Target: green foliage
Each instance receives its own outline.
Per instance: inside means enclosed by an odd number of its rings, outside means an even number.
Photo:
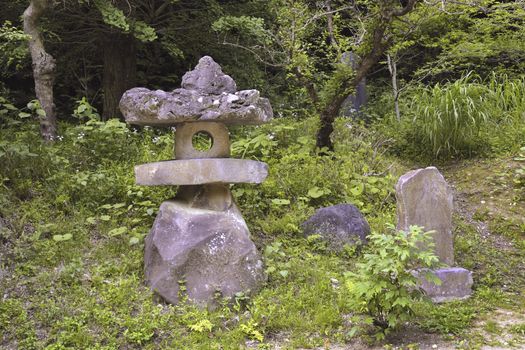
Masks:
[[[92,106],[87,100],[85,96],[81,98],[83,99],[76,101],[76,107],[74,108],[72,116],[82,121],[89,120],[100,120],[100,116],[97,112],[97,109]]]
[[[157,35],[154,28],[153,28],[142,21],[128,18],[121,9],[117,8],[110,0],[95,0],[94,3],[102,16],[103,22],[126,33],[131,33],[139,40],[143,42],[149,42],[157,39]]]
[[[496,153],[515,149],[525,130],[524,114],[525,110],[525,81],[524,77],[514,78],[493,75],[486,82],[472,74],[468,74],[458,80],[428,87],[418,86],[408,89],[401,99],[401,106],[402,121],[397,121],[391,112],[385,111],[384,106],[379,103],[370,109],[371,114],[387,115],[377,124],[380,130],[395,140],[394,148],[399,152],[420,158],[433,159],[445,159],[467,157],[492,151]]]
[[[95,5],[100,12],[102,16],[103,21],[108,24],[125,32],[129,32],[130,26],[125,15],[123,11],[114,6],[111,1],[105,0],[95,0]]]
[[[17,28],[9,21],[5,21],[0,28],[0,67],[1,65],[0,76],[7,77],[13,74],[13,70],[20,70],[25,62],[28,56],[27,41],[29,40],[29,36],[24,33],[21,29]]]
[[[386,168],[386,160],[382,158],[377,150],[373,150],[363,139],[363,127],[357,124],[348,124],[347,120],[340,120],[336,137],[342,140],[352,140],[344,146],[336,150],[332,157],[320,157],[312,153],[314,146],[314,135],[317,124],[315,118],[309,118],[295,123],[285,119],[277,120],[266,126],[250,130],[245,134],[237,133],[232,144],[232,156],[256,159],[267,162],[271,170],[268,179],[256,188],[251,185],[238,185],[233,188],[233,192],[240,205],[251,209],[245,214],[250,219],[267,234],[277,234],[285,232],[289,234],[299,234],[299,224],[317,208],[341,203],[352,203],[366,213],[373,213],[392,206],[393,202],[392,192],[394,177],[382,170]]]
[[[411,226],[409,232],[396,231],[386,234],[373,233],[368,236],[370,243],[368,250],[364,255],[362,262],[357,263],[355,272],[347,273],[346,285],[351,296],[352,308],[371,316],[369,321],[383,330],[377,335],[380,337],[407,321],[412,314],[415,301],[420,300],[423,295],[417,287],[417,279],[412,272],[418,269],[428,269],[437,266],[438,259],[433,250],[433,243],[431,233],[423,231],[421,227]],[[429,271],[424,276],[435,284],[440,281]]]
[[[463,302],[451,302],[440,305],[434,305],[427,303],[417,303],[414,308],[418,314],[425,317],[419,317],[417,320],[418,325],[423,329],[430,332],[438,332],[442,334],[461,334],[472,322],[476,314],[476,308]]]
[[[19,117],[25,117],[25,115],[20,115],[19,109],[12,104],[9,100],[1,96],[0,97],[0,128],[8,125],[12,126],[20,123],[16,117],[17,113]]]
[[[337,63],[333,73],[324,85],[319,95],[320,99],[320,103],[326,107],[326,105],[330,104],[334,97],[341,96],[347,96],[355,90],[355,87],[349,85],[347,82],[352,80],[355,74],[352,66],[346,63]],[[341,88],[347,86],[346,90],[341,90]]]
[[[480,108],[487,90],[484,85],[474,81],[468,75],[459,80],[444,86],[438,84],[431,88],[423,89],[420,93],[413,96],[410,102],[410,108],[413,112],[415,121],[424,143],[436,157],[445,157],[466,152],[470,153],[480,147],[480,130],[483,124],[487,121],[488,117],[484,109]]]
[[[35,118],[39,118],[47,116],[45,111],[42,107],[39,100],[35,99],[27,103],[27,108]],[[29,117],[29,115],[25,114],[23,112],[19,114],[19,117],[24,118]]]
[[[348,341],[359,314],[376,304],[359,302],[355,291],[346,287],[343,270],[358,275],[370,259],[369,255],[359,257],[362,251],[331,252],[317,235],[305,239],[300,233],[300,223],[318,207],[349,201],[361,207],[374,231],[396,218],[392,191],[398,164],[385,156],[374,131],[348,119],[336,120],[334,136],[337,147],[330,157],[318,157],[312,153],[316,123],[315,117],[298,120],[286,117],[264,126],[232,129],[233,156],[257,159],[270,163],[270,175],[265,183],[258,185],[234,185],[232,189],[256,243],[263,255],[268,277],[267,284],[255,295],[237,294],[233,301],[220,302],[216,310],[203,310],[186,303],[170,306],[159,302],[144,283],[143,268],[144,238],[151,226],[160,203],[176,194],[174,188],[136,186],[132,165],[171,158],[173,154],[173,136],[171,132],[158,132],[148,128],[134,132],[118,120],[102,121],[86,98],[74,104],[74,123],[60,123],[61,137],[52,144],[44,144],[38,137],[38,126],[33,118],[19,119],[19,109],[0,106],[15,124],[3,123],[0,128],[1,151],[0,166],[0,227],[0,253],[3,258],[0,269],[7,272],[0,280],[0,328],[7,347],[30,349],[102,349],[124,348],[157,349],[237,349],[249,346],[270,348],[276,344],[291,348],[313,348]],[[499,290],[504,283],[517,280],[510,270],[518,270],[518,254],[511,262],[480,237],[473,239],[469,231],[456,235],[458,265],[475,270],[476,298],[456,304],[457,314],[448,309],[411,301],[406,305],[405,295],[396,286],[391,274],[379,272],[372,281],[387,283],[388,290],[378,296],[378,302],[389,296],[388,302],[398,301],[392,312],[406,312],[411,306],[416,316],[408,321],[427,331],[461,333],[486,306],[517,298],[521,285],[517,282],[512,295]],[[374,258],[378,266],[389,263],[387,272],[406,263],[392,264],[390,258],[401,260],[397,252],[405,246],[396,241],[397,250],[385,247],[387,238],[379,244],[374,244],[364,253],[373,255],[385,250],[387,255]],[[510,226],[501,226],[500,231],[510,230]],[[418,294],[411,289],[406,295]],[[368,314],[363,320],[373,321]]]
[[[150,42],[156,40],[158,37],[156,32],[154,28],[145,23],[145,22],[137,20],[133,22],[132,28],[132,32],[135,37],[136,38],[142,42]]]
[[[454,78],[459,77],[469,71],[473,71],[482,76],[488,78],[493,72],[502,73],[521,74],[523,70],[523,57],[525,57],[525,47],[522,39],[524,34],[525,11],[518,1],[506,1],[480,0],[477,6],[465,3],[457,2],[446,5],[447,12],[437,7],[431,10],[426,14],[425,25],[422,25],[419,33],[422,40],[418,40],[424,48],[429,48],[438,54],[429,57],[429,62],[415,73],[420,76],[429,75],[436,77]]]
[[[248,16],[241,16],[237,17],[233,16],[225,16],[220,18],[212,24],[212,29],[215,31],[224,35],[233,35],[239,40],[253,40],[258,43],[262,43],[264,46],[270,44],[271,38],[264,25],[264,19]]]
[[[267,245],[264,250],[265,263],[267,267],[265,272],[272,278],[287,278],[291,264],[282,248],[282,243],[277,241],[276,241],[271,244]]]
[[[513,325],[510,327],[510,331],[513,333],[518,334],[522,336],[525,336],[525,323],[520,323],[518,324]]]

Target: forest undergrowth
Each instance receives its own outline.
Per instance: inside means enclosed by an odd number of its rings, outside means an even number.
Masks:
[[[513,140],[523,140],[525,125],[519,112],[512,119],[484,120],[475,136],[487,140],[480,149],[449,149],[455,160],[439,158],[443,153],[421,153],[417,159],[408,155],[417,154],[422,144],[405,137],[414,132],[406,122],[394,127],[388,116],[369,125],[350,119],[338,119],[334,135],[335,151],[329,156],[318,156],[314,151],[317,118],[280,118],[265,126],[240,128],[232,131],[232,152],[234,157],[260,160],[269,163],[270,177],[261,185],[236,185],[231,188],[267,267],[268,281],[260,292],[252,296],[240,293],[232,300],[222,300],[217,310],[203,310],[186,303],[168,305],[157,299],[143,283],[143,243],[161,202],[174,196],[177,188],[135,186],[133,165],[173,157],[173,135],[171,130],[134,130],[114,119],[103,123],[85,101],[79,101],[74,113],[79,122],[60,124],[60,139],[48,145],[38,139],[38,125],[6,100],[1,100],[0,108],[5,117],[0,128],[0,260],[0,349],[165,349],[314,348],[354,349],[378,347],[478,349],[483,346],[523,348],[525,341],[525,220],[525,149]],[[365,250],[348,247],[333,253],[319,237],[303,238],[299,225],[319,207],[350,202],[362,210],[374,233],[394,234],[388,227],[396,222],[394,185],[400,175],[411,168],[436,164],[455,190],[455,252],[457,264],[474,272],[473,296],[467,300],[435,305],[426,300],[410,299],[406,308],[395,315],[398,321],[384,328],[376,328],[370,301],[356,298],[349,272],[358,271]],[[466,154],[477,157],[473,160],[457,159]]]

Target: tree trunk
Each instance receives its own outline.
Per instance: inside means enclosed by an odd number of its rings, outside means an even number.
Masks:
[[[395,109],[396,116],[398,123],[400,120],[399,99],[399,93],[400,93],[397,82],[397,66],[396,61],[392,58],[390,54],[387,54],[387,58],[388,68],[391,75],[392,84]]]
[[[123,119],[119,109],[119,101],[125,91],[135,86],[136,82],[136,51],[135,42],[132,36],[118,33],[108,33],[104,41],[104,54],[103,85],[104,98],[103,99],[103,111],[102,118],[105,120],[116,117]]]
[[[38,27],[38,22],[43,13],[52,5],[52,0],[32,0],[30,4],[23,14],[23,20],[24,32],[31,36],[29,43],[29,50],[31,55],[33,74],[35,85],[35,94],[40,103],[41,107],[45,112],[45,116],[39,116],[41,136],[47,141],[53,141],[57,135],[57,130],[55,110],[55,106],[53,102],[53,86],[55,75],[55,67],[56,69],[55,59],[48,53],[45,50],[41,33]]]
[[[346,95],[339,95],[332,99],[328,105],[321,111],[320,116],[320,127],[317,133],[316,148],[321,150],[325,149],[329,151],[333,151],[334,149],[333,144],[330,137],[333,131],[333,123],[338,114],[341,107],[346,98]],[[326,152],[321,151],[321,155]]]
[[[381,11],[379,20],[371,35],[371,47],[368,53],[364,55],[362,59],[354,70],[355,75],[342,83],[332,96],[330,101],[325,104],[320,113],[320,127],[317,133],[316,146],[319,149],[326,149],[333,152],[333,145],[330,137],[333,130],[333,123],[345,99],[349,87],[355,88],[366,75],[374,64],[378,62],[381,57],[391,44],[391,37],[385,35],[386,32],[394,18],[403,16],[411,11],[418,0],[406,0],[403,8],[386,8]]]
[[[348,87],[356,88],[360,82],[364,79],[369,70],[378,62],[381,55],[386,49],[386,44],[384,44],[380,41],[372,50],[369,54],[362,59],[355,70],[355,75],[342,83],[331,99],[320,112],[320,127],[317,133],[316,148],[321,149],[326,149],[329,151],[333,151],[334,147],[330,137],[333,130],[333,122],[338,115],[340,109],[348,94]]]

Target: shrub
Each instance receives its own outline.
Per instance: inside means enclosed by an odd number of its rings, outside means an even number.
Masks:
[[[368,237],[370,242],[368,252],[364,254],[362,261],[356,264],[357,270],[346,274],[346,285],[351,296],[350,301],[353,309],[368,316],[365,320],[365,324],[372,324],[380,329],[377,338],[382,338],[391,330],[397,327],[409,318],[413,313],[414,302],[423,298],[423,294],[417,287],[417,278],[411,273],[416,269],[436,267],[439,258],[433,253],[433,242],[430,232],[423,232],[422,228],[417,226],[411,226],[409,232],[396,231],[391,228],[392,232],[387,234],[373,233]],[[424,277],[439,284],[437,278],[430,272]],[[351,332],[356,332],[358,328],[354,328]]]

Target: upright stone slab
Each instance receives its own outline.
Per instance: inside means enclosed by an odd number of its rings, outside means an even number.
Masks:
[[[146,283],[169,303],[177,303],[183,294],[198,305],[215,306],[218,297],[232,298],[238,292],[252,293],[258,290],[266,278],[261,257],[250,237],[248,228],[232,197],[229,187],[230,183],[261,183],[268,175],[268,165],[257,161],[238,159],[229,159],[230,151],[229,133],[226,125],[249,124],[260,124],[272,119],[272,110],[268,100],[259,96],[258,90],[236,91],[235,80],[223,73],[220,66],[207,56],[201,59],[194,70],[185,74],[180,88],[170,92],[137,88],[126,91],[120,102],[120,108],[128,123],[140,125],[163,126],[176,126],[175,141],[175,159],[139,165],[135,167],[136,182],[140,185],[154,186],[161,185],[180,185],[176,198],[163,202],[151,230],[145,241],[145,271]],[[195,149],[191,141],[196,134],[205,134],[210,138],[211,146],[206,150]]]
[[[452,193],[444,178],[438,170],[434,167],[426,167],[428,168],[415,170],[407,173],[400,177],[396,186],[396,192],[398,219],[397,229],[407,231],[411,225],[416,225],[421,226],[427,231],[435,231],[432,235],[435,245],[435,251],[441,262],[451,266],[454,262],[452,228],[453,198]]]
[[[367,102],[366,76],[357,84],[355,91],[346,98],[342,105],[341,110],[342,115],[346,117],[359,117],[361,113],[362,108]],[[352,67],[353,69],[357,69],[357,63],[358,57],[354,53],[350,51],[351,52],[344,52],[341,59],[342,63]]]
[[[453,196],[450,188],[441,173],[434,166],[411,171],[401,176],[396,186],[397,211],[398,217],[397,229],[408,231],[411,225],[415,225],[423,227],[425,231],[433,231],[432,235],[435,246],[435,253],[443,264],[453,266],[454,262],[453,237],[452,232]],[[473,283],[472,273],[465,269],[456,267],[447,267],[433,271],[441,281],[441,285],[437,285],[424,279],[419,272],[415,272],[415,276],[421,276],[419,285],[434,302],[440,302],[467,298],[471,293],[471,287]]]

